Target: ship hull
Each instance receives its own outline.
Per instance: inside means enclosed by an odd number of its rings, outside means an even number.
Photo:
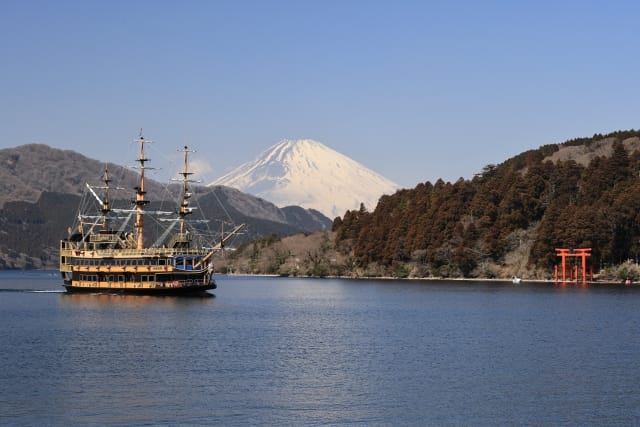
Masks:
[[[176,295],[190,295],[206,293],[207,290],[212,290],[217,288],[216,284],[212,282],[208,285],[188,286],[172,288],[125,288],[103,287],[85,287],[65,284],[64,287],[68,293],[82,293],[86,294],[91,293],[101,293],[131,295],[160,295],[165,296]]]

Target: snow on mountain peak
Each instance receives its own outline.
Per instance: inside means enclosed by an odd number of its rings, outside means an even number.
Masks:
[[[343,155],[319,142],[310,139],[296,140],[285,139],[266,150],[255,160],[246,163],[216,180],[209,185],[223,185],[236,188],[269,201],[280,207],[295,205],[318,210],[330,218],[343,215],[347,210],[358,209],[361,202],[370,210],[374,210],[380,195],[394,193],[399,186],[348,157]]]

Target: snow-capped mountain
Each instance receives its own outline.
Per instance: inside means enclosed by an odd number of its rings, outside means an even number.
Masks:
[[[399,188],[397,184],[372,171],[361,164],[314,140],[283,140],[265,151],[255,160],[244,164],[210,184],[229,186],[269,201],[280,207],[295,205],[317,210],[330,218],[343,215],[348,210],[358,209],[362,202],[369,211],[374,209],[380,196],[384,194],[392,194]]]

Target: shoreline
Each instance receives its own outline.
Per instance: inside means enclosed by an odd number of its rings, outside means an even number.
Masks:
[[[390,276],[306,276],[302,275],[296,276],[292,276],[273,274],[239,273],[215,273],[216,276],[281,278],[285,279],[292,278],[317,279],[367,280],[394,281],[416,281],[433,282],[442,281],[465,282],[485,282],[510,283],[516,286],[528,283],[562,285],[609,285],[636,286],[640,285],[640,281],[627,284],[623,281],[602,279],[603,280],[589,280],[585,282],[571,280],[557,282],[552,279],[532,279],[520,278],[521,282],[517,284],[512,283],[513,278],[459,278],[435,277],[408,277],[402,278]],[[59,271],[54,268],[48,269],[33,268],[35,269],[19,269],[0,269],[0,273],[5,272],[21,273],[32,272],[37,272],[48,273],[48,276],[54,277],[58,276]]]
[[[448,281],[471,282],[486,282],[507,283],[516,286],[528,283],[560,285],[613,285],[633,286],[640,285],[640,282],[633,282],[629,285],[626,285],[623,281],[607,280],[589,280],[584,282],[580,281],[555,281],[552,279],[530,279],[520,278],[521,282],[517,284],[512,283],[513,278],[458,278],[436,277],[413,277],[401,278],[389,276],[381,276],[377,277],[371,276],[307,276],[301,275],[297,276],[277,275],[279,274],[234,273],[230,274],[226,273],[215,273],[219,276],[240,277],[261,277],[291,279],[299,278],[310,279],[331,279],[354,280],[369,280],[392,281],[423,281],[427,282]]]

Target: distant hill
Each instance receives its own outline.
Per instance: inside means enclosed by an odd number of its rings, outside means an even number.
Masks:
[[[0,150],[0,180],[3,184],[0,188],[0,208],[8,201],[17,201],[36,202],[43,192],[52,192],[81,195],[84,190],[85,183],[100,184],[105,163],[86,157],[74,151],[55,149],[43,144],[29,144]],[[107,163],[110,174],[118,185],[127,189],[131,189],[138,185],[138,175],[136,171],[111,163]],[[159,197],[167,192],[164,186],[150,179],[147,189],[150,195]]]
[[[353,257],[358,267],[382,275],[408,276],[485,277],[506,277],[513,275],[541,278],[549,278],[557,261],[555,248],[592,247],[594,252],[589,260],[595,272],[609,265],[620,264],[629,259],[639,261],[640,254],[640,131],[631,130],[571,140],[560,144],[550,144],[522,153],[499,164],[489,164],[473,179],[446,183],[441,180],[419,184],[413,189],[402,190],[381,198],[375,210],[352,210],[334,221],[336,244]]]
[[[59,150],[38,143],[0,150],[0,248],[0,268],[39,268],[56,266],[59,239],[66,236],[66,229],[72,224],[85,184],[100,185],[105,164],[69,150]],[[316,211],[295,207],[281,209],[269,202],[227,187],[193,187],[194,203],[202,209],[208,219],[248,224],[243,239],[252,239],[264,235],[285,235],[329,229],[331,221]],[[114,164],[107,164],[114,186],[125,189],[112,196],[127,198],[133,193],[129,191],[138,185],[138,176],[136,172]],[[152,180],[147,180],[146,189],[150,200],[163,200],[169,203],[176,199],[178,186],[166,186]]]
[[[348,210],[356,208],[362,203],[370,209],[374,209],[381,195],[394,193],[399,186],[355,161],[317,141],[309,140],[284,140],[264,151],[257,159],[244,164],[215,181],[211,184],[229,186],[271,201],[281,207],[297,205],[318,211],[331,218],[342,215]]]

